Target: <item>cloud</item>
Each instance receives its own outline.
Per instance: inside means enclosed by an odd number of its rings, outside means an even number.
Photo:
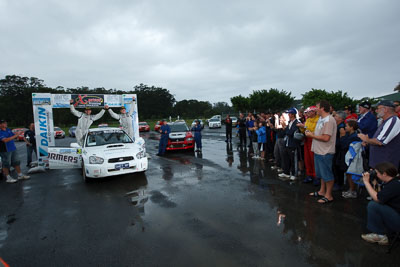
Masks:
[[[140,83],[168,88],[177,100],[192,99],[229,102],[230,97],[240,94],[247,95],[253,90],[275,88],[291,91],[296,98],[311,88],[324,88],[328,90],[343,90],[353,97],[373,96],[390,93],[399,80],[398,64],[400,57],[398,50],[400,24],[397,13],[400,3],[394,0],[326,1],[309,0],[299,1],[176,1],[60,1],[0,0],[0,49],[2,56],[0,67],[0,75],[13,74],[40,77],[50,86],[78,87],[83,86],[113,88],[128,90]]]

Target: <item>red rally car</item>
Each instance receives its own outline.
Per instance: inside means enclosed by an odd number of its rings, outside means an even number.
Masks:
[[[194,143],[195,145],[194,137],[189,129],[186,124],[187,123],[181,122],[175,122],[173,123],[168,123],[169,127],[170,125],[171,132],[169,135],[168,143],[166,149],[166,150],[170,151],[171,150],[194,150]]]
[[[139,122],[139,132],[149,132],[150,130],[150,126],[146,123],[148,122]]]

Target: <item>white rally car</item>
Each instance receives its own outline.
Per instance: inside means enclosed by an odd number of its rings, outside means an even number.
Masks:
[[[76,143],[72,143],[70,148],[65,148],[53,147],[48,150],[48,156],[50,169],[60,169],[81,167],[83,178],[86,182],[90,178],[99,178],[130,173],[143,172],[147,170],[148,166],[148,159],[146,155],[145,143],[143,138],[138,138],[137,140],[133,140],[122,130],[118,128],[91,128],[84,139],[83,148]]]

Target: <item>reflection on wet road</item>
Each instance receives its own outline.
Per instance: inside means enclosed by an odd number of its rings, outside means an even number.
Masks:
[[[149,163],[149,170],[144,174],[127,175],[95,181],[88,184],[83,183],[79,170],[52,170],[44,174],[34,175],[31,180],[13,185],[0,184],[0,256],[13,266],[60,265],[81,266],[271,266],[369,266],[373,265],[396,266],[399,261],[398,250],[387,256],[383,247],[365,243],[359,236],[365,231],[366,208],[367,202],[364,198],[354,200],[342,200],[337,192],[335,202],[322,206],[306,194],[316,189],[311,185],[279,180],[276,173],[270,169],[270,163],[252,159],[247,149],[239,149],[236,144],[224,143],[224,129],[206,130],[203,136],[203,153],[170,152],[164,157],[157,157],[158,135],[153,132],[142,134],[147,142],[147,151],[152,157]],[[21,151],[21,159],[25,157]]]

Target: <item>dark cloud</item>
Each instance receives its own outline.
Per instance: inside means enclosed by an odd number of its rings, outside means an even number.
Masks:
[[[15,74],[40,77],[50,86],[78,87],[83,86],[128,89],[140,83],[164,87],[168,89],[180,100],[189,98],[212,101],[229,101],[230,97],[238,94],[247,95],[253,90],[275,88],[287,90],[297,97],[311,88],[324,88],[328,90],[344,90],[354,97],[373,96],[390,93],[399,80],[398,64],[400,57],[398,50],[400,23],[397,12],[400,8],[400,2],[395,0],[323,1],[312,0],[296,1],[194,1],[68,1],[0,0],[0,49],[2,56],[0,67],[0,75]]]

